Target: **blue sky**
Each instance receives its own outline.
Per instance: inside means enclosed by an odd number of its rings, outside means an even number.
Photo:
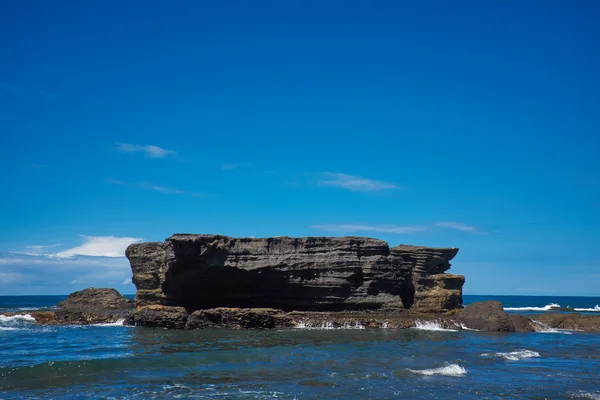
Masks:
[[[467,275],[466,294],[600,295],[600,78],[600,4],[594,1],[416,2],[359,2],[267,1],[180,2],[176,7],[166,2],[47,1],[3,2],[0,14],[0,178],[0,294],[64,294],[89,286],[108,286],[133,294],[128,263],[121,255],[128,244],[139,240],[160,241],[176,232],[218,233],[236,236],[362,235],[381,238],[393,245],[402,243],[461,248],[451,271]]]

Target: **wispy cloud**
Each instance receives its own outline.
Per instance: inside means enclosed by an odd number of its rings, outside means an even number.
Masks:
[[[463,224],[464,223],[454,222],[440,222],[436,224],[437,227],[447,229],[451,229],[460,231],[465,232],[485,234],[486,233],[479,230],[475,227],[475,226]]]
[[[124,185],[125,183],[124,181],[111,179],[110,178],[106,178],[104,181],[107,183],[109,183],[115,185]]]
[[[18,254],[32,256],[36,256],[43,255],[46,253],[46,249],[57,247],[61,246],[61,244],[54,244],[50,245],[34,245],[26,246],[24,251],[20,252],[14,252],[14,254]]]
[[[400,234],[408,234],[426,231],[428,228],[424,226],[406,226],[384,225],[363,225],[341,224],[327,224],[323,225],[314,225],[310,228],[328,232],[353,233],[364,232],[389,233]]]
[[[155,185],[151,185],[147,187],[152,190],[170,194],[185,194],[185,192],[181,190],[164,187]]]
[[[93,236],[79,235],[83,238],[84,243],[80,245],[54,254],[57,257],[90,256],[88,257],[123,257],[126,249],[129,245],[143,240],[142,238],[105,236]]]
[[[3,284],[10,283],[14,283],[23,281],[24,277],[24,275],[20,273],[12,272],[0,272],[0,282],[5,283]]]
[[[123,285],[127,285],[132,283],[132,280],[130,278],[126,278],[121,284]]]
[[[452,229],[469,233],[482,234],[486,234],[475,227],[456,222],[440,222],[435,224],[413,225],[406,226],[398,225],[375,225],[353,224],[322,224],[310,226],[311,228],[329,232],[346,233],[372,232],[379,233],[406,234],[410,234],[434,230],[437,228]]]
[[[33,163],[35,164],[31,164],[31,168],[37,168],[35,169],[43,168],[47,168],[48,166],[49,165],[41,164],[37,164]]]
[[[117,143],[116,146],[117,151],[124,153],[132,153],[139,152],[144,153],[147,157],[154,158],[164,158],[171,155],[175,155],[177,153],[175,151],[166,149],[153,145],[141,145],[122,143]]]
[[[146,183],[140,183],[139,186],[141,188],[155,191],[167,194],[176,195],[182,195],[203,198],[208,196],[206,194],[190,192],[183,190],[172,188],[157,185]]]
[[[368,179],[357,176],[341,173],[324,172],[320,174],[318,181],[319,186],[326,186],[337,187],[353,191],[381,191],[386,190],[399,189],[399,186],[393,183],[370,179]]]

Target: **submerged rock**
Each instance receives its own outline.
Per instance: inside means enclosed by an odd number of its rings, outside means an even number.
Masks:
[[[504,310],[501,302],[493,300],[480,302],[470,304],[463,309],[457,312],[457,318],[465,326],[470,329],[482,331],[503,332],[515,332],[515,326],[511,318]]]
[[[449,260],[455,256],[459,249],[435,249],[423,247],[405,246],[390,249],[387,243],[376,239],[357,237],[328,238],[324,237],[290,238],[282,237],[260,239],[207,235],[175,234],[163,243],[144,243],[130,245],[126,252],[133,272],[133,282],[137,287],[136,302],[138,307],[150,305],[182,306],[191,311],[223,307],[236,308],[272,308],[287,311],[359,311],[366,310],[399,311],[413,307],[418,311],[443,312],[461,307],[464,277],[443,273],[450,267]]]
[[[586,315],[578,313],[561,314],[551,313],[541,314],[531,315],[531,318],[535,321],[541,322],[550,328],[556,329],[590,331],[600,332],[600,315]]]

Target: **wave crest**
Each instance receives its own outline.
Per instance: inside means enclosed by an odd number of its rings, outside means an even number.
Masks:
[[[442,331],[457,332],[457,330],[444,328],[439,321],[424,321],[417,320],[415,323],[414,329],[424,330],[431,331]]]
[[[443,367],[431,369],[423,369],[419,370],[411,369],[406,369],[409,371],[414,373],[423,375],[428,376],[436,375],[451,376],[461,376],[466,374],[467,370],[463,367],[457,364],[450,364]]]
[[[492,356],[503,358],[510,361],[518,361],[522,359],[540,357],[539,353],[535,351],[525,349],[517,351],[509,352],[500,352],[492,354],[488,353],[481,354],[481,356],[486,357],[494,357]]]

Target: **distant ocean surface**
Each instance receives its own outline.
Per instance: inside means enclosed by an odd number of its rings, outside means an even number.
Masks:
[[[397,330],[389,329],[297,329],[277,331],[237,331],[221,330],[183,331],[130,327],[114,324],[76,327],[72,326],[38,326],[28,316],[0,317],[0,399],[330,399],[334,398],[363,399],[600,399],[600,333],[557,331],[520,334],[505,334],[442,330],[434,324],[423,324],[420,329]],[[494,296],[465,296],[465,304],[490,299],[500,300],[510,312],[546,312],[552,305],[585,310],[591,314],[600,312],[600,298],[582,297]],[[0,311],[26,310],[53,306],[67,296],[0,296]]]

